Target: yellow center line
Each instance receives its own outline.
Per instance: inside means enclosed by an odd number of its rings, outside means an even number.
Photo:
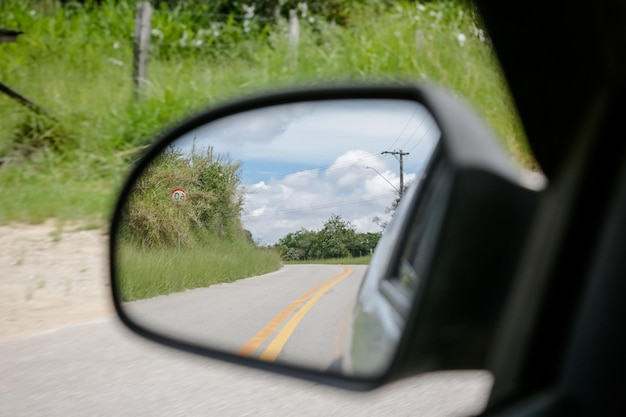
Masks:
[[[274,361],[279,354],[290,337],[302,319],[313,306],[325,293],[352,273],[353,269],[349,267],[344,267],[344,271],[340,275],[336,276],[332,282],[325,286],[300,309],[289,321],[283,328],[270,344],[265,351],[261,354],[260,359],[268,361]]]
[[[280,325],[285,318],[299,306],[315,293],[331,283],[343,274],[343,273],[325,281],[311,290],[301,297],[296,300],[280,313],[276,316],[263,328],[243,345],[237,352],[238,355],[247,356],[252,356],[256,350]]]
[[[341,357],[343,353],[343,347],[345,342],[347,325],[348,323],[348,318],[350,317],[350,313],[352,309],[348,307],[342,317],[337,335],[335,339],[334,350],[334,358],[337,359]]]

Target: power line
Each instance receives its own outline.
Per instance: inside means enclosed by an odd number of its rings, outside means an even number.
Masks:
[[[407,122],[398,136],[394,141],[387,149],[387,150],[391,149],[402,136],[404,132],[417,112],[419,108],[420,107],[416,106],[415,109],[408,120],[407,121]]]
[[[422,136],[417,142],[409,151],[410,152],[414,150],[422,141],[427,135],[431,130],[433,128],[434,124],[431,123],[430,127],[426,130]]]
[[[426,114],[424,113],[422,118],[420,121],[420,122],[411,135],[407,141],[403,144],[401,148],[406,148],[409,143],[413,138],[413,137],[417,131],[421,128],[423,124],[426,119]]]

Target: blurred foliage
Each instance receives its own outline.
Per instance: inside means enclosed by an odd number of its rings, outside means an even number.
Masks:
[[[187,1],[155,4],[151,25],[151,52],[148,67],[147,87],[143,101],[133,100],[133,41],[136,1],[110,0],[60,3],[55,0],[0,0],[0,27],[24,30],[17,42],[0,44],[0,79],[52,115],[58,123],[43,120],[4,95],[0,96],[0,189],[19,189],[21,193],[0,193],[0,206],[4,207],[0,221],[36,221],[46,217],[67,216],[108,216],[116,193],[130,167],[146,147],[165,128],[210,105],[277,88],[335,83],[375,82],[432,83],[448,89],[467,100],[490,123],[514,158],[529,168],[535,167],[512,101],[486,35],[471,8],[452,0],[387,2],[383,0],[309,2],[278,1],[279,13],[269,11],[271,2]],[[296,49],[289,37],[288,12],[293,6],[297,11],[301,29]],[[345,19],[331,17],[340,11],[347,13]]]
[[[253,0],[249,1],[231,0],[151,0],[152,4],[159,8],[165,6],[172,10],[178,8],[186,8],[203,9],[207,12],[225,15],[235,14],[255,16],[264,21],[275,21],[280,18],[288,18],[290,10],[295,10],[305,19],[311,16],[317,16],[344,26],[350,20],[350,11],[355,4],[364,2],[361,0],[318,0],[310,2],[299,0]]]

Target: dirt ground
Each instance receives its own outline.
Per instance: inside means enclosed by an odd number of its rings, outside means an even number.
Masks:
[[[108,236],[104,230],[84,230],[78,225],[57,226],[52,220],[38,225],[15,224],[0,226],[0,321],[0,341],[22,337],[67,325],[86,321],[114,314],[109,294],[107,255]]]

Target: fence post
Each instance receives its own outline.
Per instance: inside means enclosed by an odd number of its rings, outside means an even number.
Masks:
[[[135,23],[134,40],[133,65],[134,98],[137,100],[142,98],[145,92],[145,88],[147,81],[147,67],[149,55],[150,39],[150,22],[152,11],[151,6],[149,2],[141,2],[137,4]]]
[[[415,45],[417,50],[420,51],[424,49],[425,43],[425,39],[424,34],[421,30],[417,29],[415,33]]]
[[[298,59],[298,51],[300,34],[300,30],[299,23],[297,15],[297,10],[291,9],[289,15],[289,48],[290,46],[289,62],[290,66],[295,69],[297,67]]]

